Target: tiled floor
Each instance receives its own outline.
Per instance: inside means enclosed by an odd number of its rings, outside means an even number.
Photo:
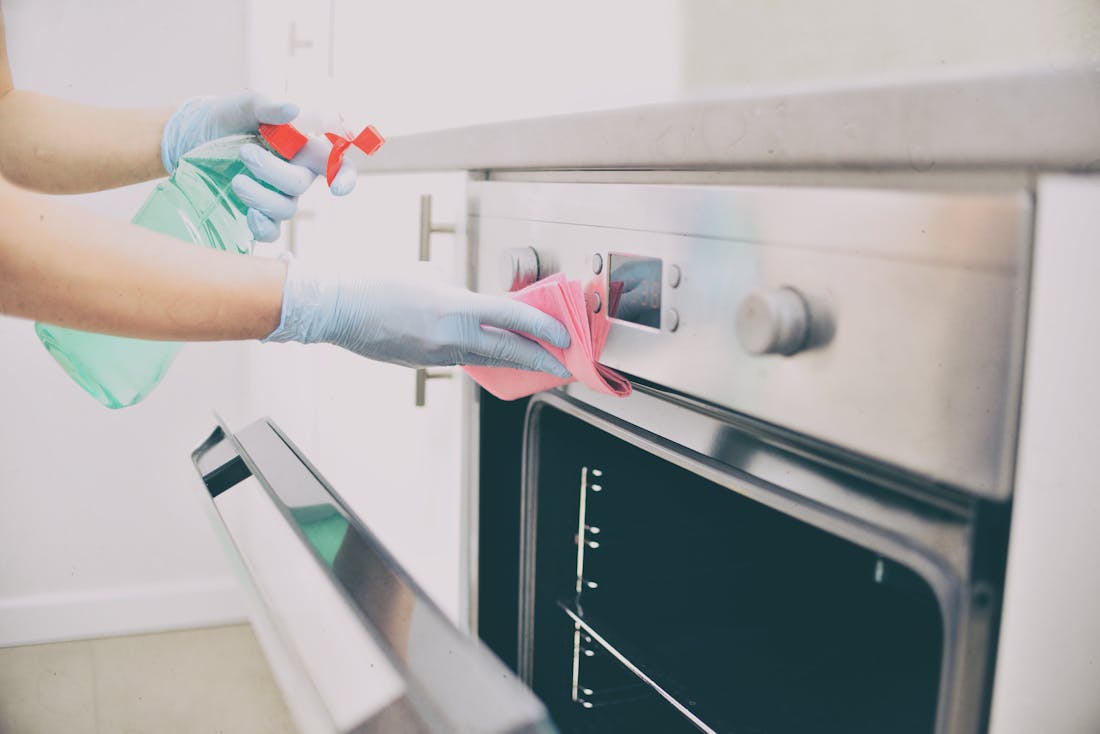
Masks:
[[[294,734],[295,727],[250,626],[245,625],[0,649],[0,734],[255,734]]]

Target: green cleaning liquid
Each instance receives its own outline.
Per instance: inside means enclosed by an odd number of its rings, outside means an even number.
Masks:
[[[238,155],[241,146],[249,142],[263,144],[257,135],[239,135],[218,139],[195,149],[182,158],[171,177],[158,185],[133,219],[133,223],[176,238],[215,249],[244,254],[251,253],[253,238],[246,221],[247,207],[232,190],[230,183],[234,176],[248,172]],[[126,407],[141,401],[161,380],[181,347],[177,342],[146,340],[92,333],[36,322],[35,331],[48,351],[78,385],[109,409]]]
[[[288,124],[259,126],[259,135],[237,135],[214,140],[189,152],[180,160],[173,175],[157,187],[134,218],[133,223],[193,244],[240,254],[251,254],[253,238],[246,219],[247,207],[231,189],[231,180],[239,174],[251,175],[238,156],[241,146],[249,142],[265,145],[275,153],[318,174],[324,172],[331,187],[345,151],[352,146],[371,156],[385,141],[371,125],[353,137],[330,132],[312,141]],[[108,408],[124,408],[140,401],[160,382],[181,347],[177,342],[145,340],[86,332],[37,322],[34,329],[50,354],[79,386]]]

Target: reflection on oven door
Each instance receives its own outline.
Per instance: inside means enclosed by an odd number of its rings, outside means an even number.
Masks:
[[[381,545],[272,422],[261,420],[234,434],[221,425],[192,457],[212,502],[211,513],[253,599],[253,623],[301,731],[309,733],[471,732],[484,733],[553,732],[543,706],[480,642],[459,632]]]

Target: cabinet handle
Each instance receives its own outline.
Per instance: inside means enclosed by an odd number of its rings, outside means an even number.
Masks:
[[[435,379],[451,379],[453,376],[451,371],[430,371],[425,368],[417,368],[415,371],[415,407],[424,407],[426,404],[426,385],[428,380]]]
[[[455,224],[432,224],[432,195],[421,195],[420,200],[419,250],[419,261],[430,261],[430,239],[432,234],[441,233],[455,233]]]
[[[288,44],[288,55],[292,57],[296,55],[296,51],[300,49],[306,49],[314,47],[313,41],[308,39],[299,39],[297,35],[296,21],[291,21],[289,25]]]

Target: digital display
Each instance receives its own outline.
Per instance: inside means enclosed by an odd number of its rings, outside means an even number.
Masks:
[[[608,289],[608,315],[612,318],[654,328],[660,328],[662,261],[658,259],[615,253],[611,253]]]

